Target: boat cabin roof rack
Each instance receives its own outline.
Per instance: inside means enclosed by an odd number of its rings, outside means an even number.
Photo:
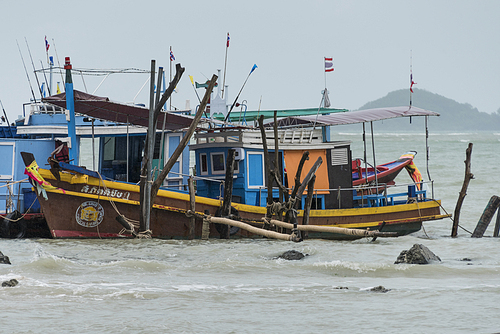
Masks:
[[[195,144],[190,146],[194,148],[213,147],[219,146],[224,147],[230,145],[233,147],[249,147],[262,148],[262,138],[260,130],[243,130],[239,130],[215,132],[196,133],[195,137]],[[307,149],[311,147],[325,146],[332,147],[332,142],[324,142],[322,128],[297,128],[295,129],[286,129],[278,131],[279,141],[280,148],[287,149]],[[274,148],[274,130],[266,130],[267,147]],[[349,145],[351,141],[333,142],[334,146],[335,145]]]

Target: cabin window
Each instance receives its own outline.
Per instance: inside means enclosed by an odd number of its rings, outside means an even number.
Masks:
[[[165,145],[164,150],[164,165],[168,161],[179,145],[182,138],[180,134],[168,134],[164,144]],[[167,176],[168,180],[169,179],[183,178],[180,174],[182,173],[182,164],[183,154],[180,154],[176,161],[171,168],[170,172]]]
[[[212,174],[225,174],[225,168],[224,153],[220,152],[215,152],[217,153],[210,153],[211,159]]]
[[[208,173],[208,167],[207,154],[205,153],[201,153],[200,156],[200,169],[201,175],[207,175]]]
[[[264,186],[264,154],[257,152],[247,152],[247,160],[248,182],[248,188],[256,188]]]
[[[15,142],[5,142],[0,144],[0,151],[2,155],[3,159],[2,164],[0,164],[0,179],[6,179],[10,180],[13,178],[14,174],[15,149]]]

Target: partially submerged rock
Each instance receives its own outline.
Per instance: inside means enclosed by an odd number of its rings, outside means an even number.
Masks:
[[[382,286],[376,286],[378,287],[374,287],[369,290],[369,291],[376,292],[385,293],[391,290],[392,289],[388,289]]]
[[[12,287],[16,286],[19,282],[16,279],[12,279],[8,281],[5,281],[2,283],[2,287]]]
[[[441,261],[439,257],[437,256],[425,246],[421,244],[415,244],[408,250],[403,250],[398,257],[395,264],[403,263],[414,264],[428,264],[434,261]]]
[[[278,256],[277,258],[281,258],[287,260],[299,260],[308,255],[294,250],[289,250]]]
[[[11,264],[11,263],[8,256],[5,256],[1,251],[0,254],[0,264]]]

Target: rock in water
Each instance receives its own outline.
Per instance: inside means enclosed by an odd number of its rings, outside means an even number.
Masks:
[[[0,254],[0,264],[11,264],[11,263],[8,256],[5,256],[1,251]]]
[[[392,289],[388,289],[382,286],[376,286],[378,287],[374,287],[369,290],[373,292],[378,292],[385,293],[391,290]]]
[[[414,244],[413,247],[408,250],[403,250],[398,257],[395,264],[403,263],[416,264],[428,264],[433,261],[441,261],[439,257],[437,256],[425,246],[421,244]]]
[[[5,281],[2,283],[2,287],[12,287],[16,286],[19,282],[16,279],[12,279],[8,281]]]
[[[279,256],[277,257],[280,258],[288,260],[299,260],[307,256],[302,253],[294,250],[290,250],[285,252]]]

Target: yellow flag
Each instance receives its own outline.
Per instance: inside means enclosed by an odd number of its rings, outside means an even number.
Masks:
[[[193,86],[194,84],[193,76],[189,75],[190,80],[192,84]]]
[[[57,94],[60,94],[61,92],[59,85],[59,82],[57,82]]]

